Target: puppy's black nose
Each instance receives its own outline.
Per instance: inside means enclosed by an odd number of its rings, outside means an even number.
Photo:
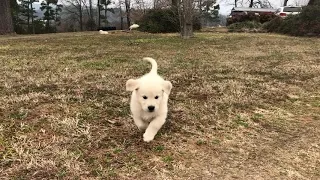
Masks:
[[[151,112],[153,112],[155,108],[155,106],[148,106],[148,110]]]

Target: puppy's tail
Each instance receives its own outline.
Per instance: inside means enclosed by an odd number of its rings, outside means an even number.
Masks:
[[[148,73],[157,74],[157,65],[156,61],[152,58],[148,57],[145,57],[142,59],[151,63],[152,67],[151,71]]]

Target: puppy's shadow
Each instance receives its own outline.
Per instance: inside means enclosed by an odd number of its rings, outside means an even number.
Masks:
[[[174,118],[173,112],[169,111],[167,117],[166,121],[162,128],[160,129],[158,133],[163,133],[167,134],[168,132],[168,134],[178,132],[179,130],[179,128],[177,128],[177,123]]]

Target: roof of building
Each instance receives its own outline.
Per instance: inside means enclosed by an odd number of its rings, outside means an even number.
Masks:
[[[266,8],[256,8],[240,7],[235,7],[231,10],[234,11],[240,11],[255,12],[276,12],[276,9]]]

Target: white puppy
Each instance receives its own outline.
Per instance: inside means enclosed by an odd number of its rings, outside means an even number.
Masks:
[[[126,91],[132,91],[130,106],[134,121],[137,126],[141,131],[146,131],[143,135],[143,139],[145,142],[149,142],[153,140],[158,131],[166,121],[168,109],[167,105],[170,92],[172,88],[172,85],[170,81],[166,81],[161,77],[157,73],[157,64],[155,60],[147,57],[142,59],[150,62],[152,66],[151,71],[147,74],[138,79],[131,79],[126,82]]]
[[[107,31],[99,30],[99,34],[109,34]]]

